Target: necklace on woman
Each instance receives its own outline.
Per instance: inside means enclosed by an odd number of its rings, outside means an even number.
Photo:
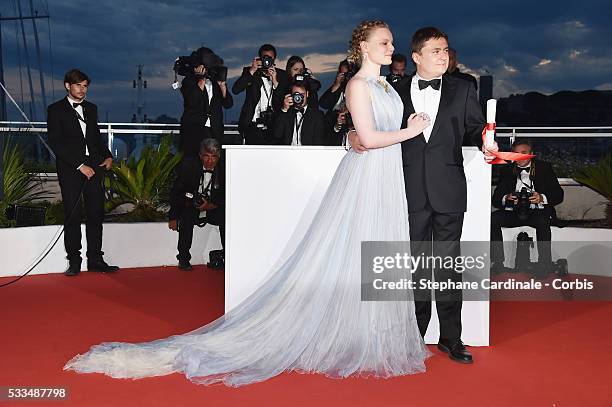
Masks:
[[[390,93],[389,92],[388,82],[387,82],[381,78],[378,78],[376,82],[382,86],[383,86],[384,89],[386,93]]]

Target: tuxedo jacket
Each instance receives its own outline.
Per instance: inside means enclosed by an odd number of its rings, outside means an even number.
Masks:
[[[96,166],[112,155],[107,146],[106,140],[102,136],[98,126],[96,105],[85,100],[82,104],[86,129],[86,133],[84,138],[76,111],[67,97],[48,106],[47,115],[48,137],[50,145],[56,157],[58,173],[77,172],[77,167],[85,163]],[[90,156],[86,157],[86,145]]]
[[[194,194],[199,191],[203,174],[203,165],[198,157],[187,156],[182,159],[178,169],[178,175],[170,192],[170,208],[168,216],[170,220],[179,219],[186,208],[193,208],[192,203],[186,199],[185,194],[190,193]],[[219,206],[223,206],[225,202],[225,184],[224,167],[219,160],[213,171],[210,186],[210,191],[211,203]]]
[[[261,96],[261,87],[263,84],[262,78],[260,74],[251,75],[250,71],[250,67],[244,67],[241,75],[232,86],[232,94],[237,95],[246,89],[245,100],[242,107],[239,119],[239,132],[244,133],[251,123],[256,107],[260,100]],[[273,101],[272,106],[273,110],[277,112],[281,109],[275,101],[279,99],[275,95],[278,89],[284,89],[288,80],[285,70],[276,68],[278,84],[277,90],[273,89],[271,97]]]
[[[313,108],[309,106],[303,116],[303,120],[301,126],[301,145],[325,145],[326,139],[326,127],[323,112],[318,109]],[[283,145],[291,145],[295,125],[295,121],[297,113],[295,109],[290,108],[286,113],[281,111],[274,122],[273,129],[273,134],[278,144]]]
[[[221,89],[219,85],[216,81],[212,81],[212,96],[210,102],[206,87],[202,90],[198,85],[198,79],[194,76],[187,76],[182,80],[181,92],[183,96],[184,104],[184,111],[181,120],[181,124],[195,126],[200,125],[203,127],[206,122],[205,116],[210,114],[210,121],[212,136],[218,140],[223,140],[224,129],[223,108],[228,109],[233,106],[233,99],[228,89],[225,97],[222,97]]]
[[[470,140],[472,145],[482,146],[482,132],[485,122],[474,87],[468,82],[445,74],[442,78],[440,101],[436,118],[428,143],[423,134],[402,142],[402,157],[407,201],[409,212],[417,212],[425,209],[428,203],[435,212],[442,213],[460,213],[466,211],[467,201],[467,188],[463,165],[462,146],[464,139]],[[411,87],[409,83],[400,92],[404,107],[404,115],[401,126],[405,129],[408,116],[415,112],[410,93]]]
[[[547,202],[546,206],[553,207],[559,204],[563,201],[564,193],[553,170],[551,165],[547,162],[538,160],[531,160],[531,166],[530,177],[535,191],[546,196]],[[501,166],[498,184],[492,197],[492,206],[503,210],[502,201],[503,196],[515,192],[518,175],[516,164],[506,165]]]
[[[318,110],[319,105],[318,92],[321,87],[321,83],[316,79],[310,78],[305,79],[308,83],[310,88],[309,92],[308,103],[309,108],[317,108]],[[289,80],[285,82],[283,87],[279,86],[274,93],[275,100],[274,101],[275,107],[278,107],[278,111],[281,109],[286,95],[291,93],[293,83]]]

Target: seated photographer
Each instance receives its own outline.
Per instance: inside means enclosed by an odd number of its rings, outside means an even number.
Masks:
[[[215,54],[209,48],[201,47],[191,55],[190,66],[183,68],[187,70],[181,86],[181,93],[183,97],[184,109],[181,119],[180,138],[180,150],[186,155],[197,157],[200,144],[205,138],[214,138],[224,144],[224,128],[223,109],[230,109],[233,105],[233,99],[226,86],[227,68],[223,66],[223,60]]]
[[[302,82],[295,82],[290,89],[291,93],[286,95],[284,99],[282,108],[274,123],[274,136],[278,144],[295,146],[304,145],[323,145],[325,140],[325,126],[323,113],[318,108],[310,106],[307,102],[310,91],[308,82],[304,81]]]
[[[502,209],[491,214],[491,272],[501,272],[505,270],[503,264],[505,260],[503,246],[502,227],[509,227],[530,226],[536,229],[536,233],[538,253],[538,269],[543,273],[550,271],[552,266],[551,251],[551,224],[556,224],[556,213],[554,207],[562,202],[564,193],[550,164],[544,161],[529,159],[501,167],[498,185],[492,197],[492,206]],[[512,145],[512,151],[525,154],[531,154],[533,150],[531,142],[525,139],[517,139]]]
[[[411,82],[411,78],[406,76],[405,70],[406,68],[407,60],[405,56],[401,54],[392,54],[392,62],[389,66],[389,73],[386,77],[388,83],[392,85],[397,92],[399,93],[402,88]]]
[[[275,113],[273,103],[275,90],[279,88],[286,88],[287,78],[286,72],[275,67],[275,61],[277,54],[275,47],[269,44],[265,44],[260,47],[257,57],[253,59],[251,66],[244,67],[242,74],[232,86],[232,93],[237,95],[246,90],[246,96],[241,111],[239,121],[239,131],[246,144],[252,145],[272,144],[272,125]]]
[[[220,143],[211,137],[203,140],[200,146],[198,158],[192,157],[184,157],[181,163],[178,176],[172,188],[170,195],[169,228],[179,232],[177,260],[178,258],[180,270],[192,270],[190,249],[192,242],[194,225],[202,227],[207,223],[219,226],[222,244],[224,248],[225,234],[225,212],[224,169],[222,165],[218,165],[220,157]]]
[[[279,92],[275,92],[275,107],[279,108],[283,106],[284,98],[287,93],[291,93],[290,88],[295,82],[307,82],[310,89],[307,103],[310,108],[318,108],[319,104],[318,97],[318,92],[321,87],[321,83],[317,80],[306,66],[302,58],[298,56],[291,56],[288,60],[286,66],[288,81],[283,89],[279,88]]]

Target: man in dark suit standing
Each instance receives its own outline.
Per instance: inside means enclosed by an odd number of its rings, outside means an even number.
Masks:
[[[81,207],[80,200],[82,195],[86,214],[87,262],[87,270],[107,273],[116,271],[119,267],[109,265],[103,260],[102,237],[104,210],[104,190],[103,186],[104,170],[109,170],[112,165],[112,155],[105,143],[98,128],[96,105],[85,100],[90,81],[87,75],[74,68],[65,74],[64,83],[68,96],[50,105],[47,116],[49,141],[56,158],[57,171],[64,208],[65,219],[64,242],[69,266],[64,275],[74,276],[80,273],[81,265]]]
[[[481,133],[484,127],[484,118],[474,87],[468,82],[445,74],[448,67],[448,36],[435,27],[426,27],[415,32],[412,39],[412,59],[416,66],[416,72],[400,93],[404,106],[404,116],[402,124],[405,128],[408,117],[415,112],[422,112],[430,117],[432,124],[420,136],[402,142],[402,158],[409,217],[412,256],[460,256],[459,242],[462,232],[463,220],[467,205],[467,185],[463,167],[462,144],[464,138],[471,140],[474,145],[482,146]],[[447,353],[451,359],[463,363],[473,363],[472,356],[463,344],[461,338],[462,328],[461,319],[462,299],[460,290],[436,291],[436,307],[440,324],[440,336],[438,348]],[[426,333],[431,316],[431,290],[415,290],[415,308],[418,326],[422,336]],[[435,281],[461,281],[461,275],[451,269],[435,268]],[[413,280],[431,279],[432,270],[421,268],[413,275]],[[356,152],[364,150],[356,134],[351,132],[349,140]],[[484,158],[489,162],[495,157],[487,153]]]
[[[551,242],[551,224],[556,224],[556,213],[554,207],[563,201],[564,193],[550,164],[540,160],[529,159],[518,161],[512,165],[501,166],[498,185],[492,197],[492,205],[501,210],[491,213],[491,272],[502,272],[505,268],[503,264],[505,260],[502,241],[502,227],[509,227],[530,226],[536,229],[538,253],[538,272],[542,277],[552,270]],[[524,154],[532,154],[532,143],[526,139],[516,139],[512,146],[512,151]],[[520,193],[524,187],[529,196],[529,204],[523,214],[517,206]]]
[[[237,95],[246,90],[246,95],[239,119],[239,131],[247,145],[263,145],[272,143],[272,126],[275,115],[281,106],[274,106],[274,100],[280,98],[274,98],[274,90],[286,88],[287,76],[285,71],[275,67],[274,62],[277,56],[275,47],[269,44],[265,44],[260,47],[257,57],[253,59],[251,66],[244,67],[242,74],[236,81],[232,87],[232,94]]]
[[[224,140],[224,128],[223,109],[230,109],[233,105],[233,99],[228,89],[224,78],[211,78],[209,70],[214,63],[222,65],[222,60],[209,49],[202,47],[195,53],[202,63],[195,67],[193,72],[185,77],[182,82],[181,91],[184,102],[184,110],[181,119],[181,132],[180,149],[184,154],[198,157],[200,143],[206,138],[216,138],[222,145],[229,140]]]
[[[340,127],[346,123],[345,115],[347,111],[345,100],[345,90],[350,74],[350,63],[345,59],[339,63],[337,75],[333,84],[325,92],[321,97],[319,101],[320,107],[327,110],[324,116],[327,129],[328,139],[325,144],[328,145],[343,145],[344,137],[345,132],[341,131]]]
[[[183,158],[179,169],[179,173],[170,194],[171,206],[169,213],[169,229],[179,232],[178,251],[179,269],[186,271],[192,270],[190,250],[193,238],[193,229],[195,225],[203,226],[207,223],[219,226],[222,244],[224,247],[225,231],[225,211],[224,166],[219,164],[221,153],[220,144],[216,139],[209,138],[202,141],[200,146],[198,158],[188,156]],[[200,202],[195,198],[199,195],[205,198]]]
[[[308,82],[295,82],[290,89],[290,94],[285,95],[283,106],[273,125],[275,139],[277,144],[298,146],[301,145],[324,145],[326,138],[325,132],[326,128],[323,113],[317,108],[308,104],[308,97],[310,92]]]

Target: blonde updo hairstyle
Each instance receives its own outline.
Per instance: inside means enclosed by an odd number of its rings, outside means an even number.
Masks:
[[[353,30],[351,40],[350,40],[347,60],[352,64],[359,66],[361,63],[363,56],[361,49],[361,42],[366,41],[373,30],[377,28],[389,28],[385,22],[381,20],[364,20]]]

